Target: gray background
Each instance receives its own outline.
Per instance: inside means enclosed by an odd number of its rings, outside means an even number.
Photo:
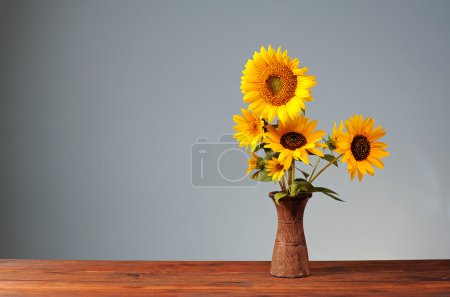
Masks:
[[[191,185],[191,146],[200,136],[215,142],[222,133],[231,132],[232,116],[244,106],[239,88],[241,72],[245,63],[261,45],[282,45],[317,77],[318,84],[314,89],[315,101],[307,105],[309,117],[318,119],[320,128],[330,131],[333,122],[358,113],[373,117],[389,131],[385,138],[392,156],[385,159],[385,169],[360,182],[350,182],[344,168],[328,170],[316,183],[336,189],[347,202],[341,204],[318,194],[308,205],[305,221],[311,259],[391,259],[450,258],[449,138],[450,48],[450,1],[1,1],[0,6],[1,37],[0,63],[0,256],[9,258],[270,260],[276,227],[274,207],[267,197],[267,192],[276,188],[270,182],[251,188],[196,188]]]

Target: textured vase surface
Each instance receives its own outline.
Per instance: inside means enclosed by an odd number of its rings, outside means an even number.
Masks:
[[[309,198],[310,200],[312,194],[294,197],[286,197],[279,200],[279,205],[275,204],[277,215],[277,219],[278,223],[270,270],[270,274],[274,276],[287,278],[306,277],[310,274],[309,260],[307,246],[304,233],[303,222],[304,211]],[[276,192],[272,192],[268,195],[273,199]]]

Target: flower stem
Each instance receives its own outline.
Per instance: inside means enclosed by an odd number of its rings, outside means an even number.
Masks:
[[[339,156],[335,158],[331,161],[324,167],[313,177],[308,181],[311,183],[322,173],[331,165],[338,160],[344,155],[342,154],[339,155]]]
[[[281,188],[282,192],[286,192],[285,191],[284,179],[283,178],[279,180],[279,184]]]
[[[295,161],[293,158],[292,163],[290,169],[290,184],[294,184],[293,183],[295,179]]]
[[[283,180],[285,187],[285,188],[286,193],[289,187],[288,180],[287,176],[283,176]]]
[[[314,174],[315,173],[318,166],[321,160],[321,157],[318,157],[317,161],[310,176],[309,181],[310,183],[311,181],[311,180]],[[322,153],[324,150],[323,148]]]
[[[292,169],[291,171],[292,166],[291,164],[291,167],[287,170],[286,183],[288,187],[291,183],[292,177]]]

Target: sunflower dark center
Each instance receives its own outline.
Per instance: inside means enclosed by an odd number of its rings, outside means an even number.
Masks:
[[[277,164],[276,167],[276,171],[280,171],[284,169],[284,165],[282,164]]]
[[[261,73],[259,90],[266,103],[275,106],[279,106],[287,104],[295,95],[295,92],[297,88],[297,77],[289,67],[285,65],[277,64],[270,65]]]
[[[368,139],[364,136],[360,135],[358,135],[353,138],[353,140],[351,144],[351,151],[354,157],[357,161],[361,161],[366,159],[369,156],[370,152],[370,143]]]
[[[306,137],[302,134],[295,132],[288,132],[281,137],[280,142],[283,147],[290,150],[294,150],[303,146],[307,143]]]
[[[267,78],[266,83],[267,87],[270,91],[273,97],[279,94],[283,87],[282,79],[278,76],[274,75],[271,75]]]

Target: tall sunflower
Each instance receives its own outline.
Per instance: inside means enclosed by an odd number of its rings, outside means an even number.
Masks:
[[[317,125],[317,120],[309,121],[308,117],[301,116],[287,121],[286,123],[280,122],[278,124],[278,129],[276,129],[272,126],[268,126],[268,130],[265,136],[266,147],[280,153],[278,158],[284,165],[287,170],[292,163],[292,159],[300,160],[307,164],[309,164],[308,152],[319,156],[323,156],[323,153],[315,147],[326,147],[326,144],[317,142],[326,134],[323,130],[314,131]]]
[[[264,134],[264,122],[252,112],[242,108],[241,111],[243,115],[234,115],[233,120],[238,124],[232,128],[238,132],[234,134],[234,138],[238,140],[240,147],[246,146],[245,147],[247,150],[250,145],[252,151],[254,151],[257,144],[261,141]]]
[[[286,169],[283,163],[278,160],[277,158],[273,157],[272,156],[272,160],[270,160],[266,161],[266,171],[268,171],[268,176],[272,176],[272,180],[274,181],[278,181],[282,178],[284,174]]]
[[[244,102],[250,103],[249,109],[265,118],[271,123],[277,115],[281,122],[285,122],[290,118],[296,117],[301,111],[306,109],[305,102],[313,100],[309,89],[316,84],[315,77],[307,74],[308,68],[298,68],[299,62],[298,58],[292,59],[288,56],[287,49],[283,53],[280,46],[276,51],[269,45],[268,49],[261,47],[260,52],[255,52],[253,56],[253,60],[248,60],[245,66],[241,80],[241,89],[244,95]]]
[[[368,173],[373,176],[375,172],[373,165],[383,170],[384,164],[380,159],[390,155],[385,149],[388,147],[385,143],[376,141],[387,133],[380,125],[373,129],[374,121],[372,118],[368,117],[364,119],[362,115],[355,115],[345,122],[345,124],[347,131],[341,134],[336,143],[336,152],[343,154],[342,162],[348,162],[348,172],[352,180],[358,173],[358,179],[362,181],[363,175]]]

